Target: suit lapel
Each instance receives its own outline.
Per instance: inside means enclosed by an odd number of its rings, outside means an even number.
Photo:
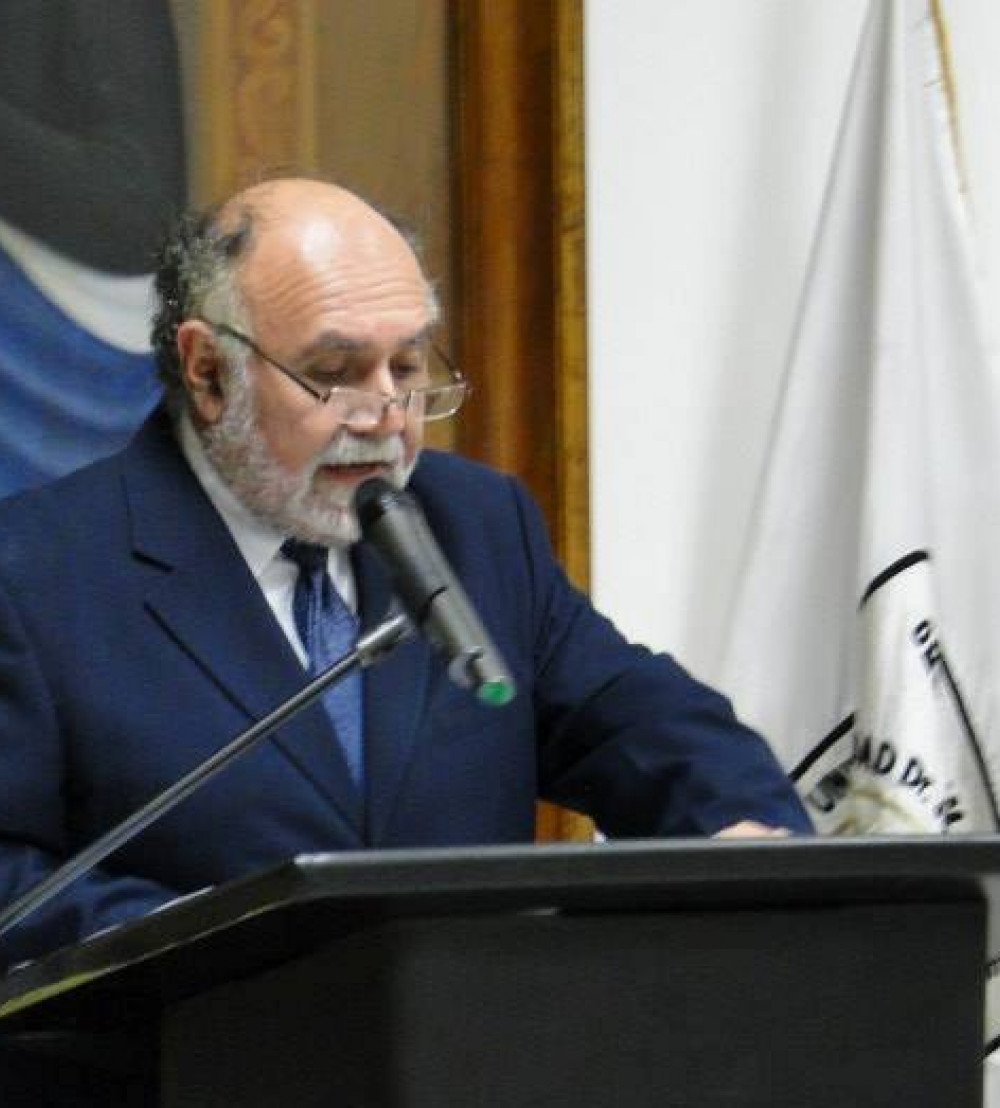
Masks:
[[[407,769],[415,754],[427,700],[431,659],[429,647],[423,638],[414,636],[364,672],[364,719],[367,805],[367,837],[370,845],[378,845],[384,834],[404,782]],[[358,544],[353,550],[353,566],[358,587],[359,605],[363,632],[373,629],[389,610],[393,595],[389,576],[377,554],[363,544]]]
[[[134,555],[164,571],[149,578],[145,601],[162,628],[193,658],[214,684],[252,719],[260,719],[306,683],[305,674],[229,532],[176,447],[170,427],[154,422],[143,430],[126,457],[124,480],[132,526]],[[271,740],[335,806],[361,845],[362,805],[324,708],[316,703],[283,726]],[[218,736],[219,747],[235,736]]]

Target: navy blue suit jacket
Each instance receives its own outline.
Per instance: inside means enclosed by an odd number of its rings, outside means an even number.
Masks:
[[[567,580],[553,558],[537,508],[516,481],[453,456],[425,452],[410,484],[432,528],[516,678],[520,695],[505,709],[486,708],[448,680],[442,659],[422,640],[412,640],[365,674],[367,798],[357,797],[323,707],[311,707],[0,941],[5,962],[30,956],[150,909],[177,894],[238,877],[303,851],[531,841],[538,796],[586,812],[611,836],[705,834],[744,817],[804,829],[808,819],[763,741],[736,721],[726,701],[665,657],[628,644]],[[49,486],[0,504],[0,901],[10,901],[192,768],[305,683],[303,671],[233,541],[177,449],[169,423],[158,413],[123,452]],[[392,594],[377,555],[359,545],[354,559],[364,625],[383,616]]]

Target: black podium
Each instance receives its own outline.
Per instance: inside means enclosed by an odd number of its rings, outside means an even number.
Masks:
[[[122,1090],[122,1103],[182,1106],[405,1108],[573,1106],[721,1108],[968,1107],[981,1104],[984,988],[993,900],[1000,877],[1000,844],[991,839],[920,839],[639,843],[303,856],[264,874],[217,889],[14,971],[0,982],[0,1051],[53,1067],[68,1066]]]

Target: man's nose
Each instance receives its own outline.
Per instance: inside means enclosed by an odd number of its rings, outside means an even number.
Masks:
[[[405,425],[408,394],[398,395],[396,382],[389,361],[385,360],[379,364],[370,382],[370,386],[383,402],[378,424],[371,431],[383,434],[401,433]]]

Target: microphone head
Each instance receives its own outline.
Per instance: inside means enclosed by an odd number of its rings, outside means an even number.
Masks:
[[[353,501],[355,510],[363,535],[367,539],[371,537],[370,530],[393,505],[407,502],[409,497],[383,477],[371,477],[362,483],[355,492]]]
[[[361,529],[362,540],[376,552],[391,577],[394,588],[411,620],[423,630],[428,608],[433,598],[448,587],[447,570],[414,499],[380,476],[363,481],[354,494],[354,506]]]
[[[514,696],[513,681],[436,541],[415,498],[379,476],[363,481],[354,494],[354,505],[364,541],[379,555],[390,575],[396,593],[411,621],[449,658],[448,674],[455,683],[474,689],[482,704],[500,708]]]

